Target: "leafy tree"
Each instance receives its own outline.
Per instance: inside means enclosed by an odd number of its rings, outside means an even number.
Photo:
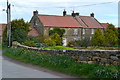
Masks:
[[[105,45],[108,46],[118,45],[118,32],[114,25],[110,24],[109,25],[106,30],[104,36],[105,34]]]
[[[99,29],[96,29],[94,34],[93,34],[91,42],[93,46],[103,46],[104,44],[104,34],[103,34],[101,29],[97,28]]]
[[[20,19],[16,20],[18,19],[14,20],[11,22],[11,34],[12,36],[11,37],[12,41],[18,41],[20,43],[24,42],[27,38],[28,32],[30,31],[29,26],[31,25],[27,22],[26,22],[22,19]],[[7,43],[8,39],[7,41],[7,28],[6,28],[3,34],[3,42],[6,43]]]
[[[28,32],[30,31],[29,27],[30,25],[27,21],[27,23],[22,19],[18,19],[20,20],[13,20],[11,23],[12,30],[11,28],[12,32],[12,41],[17,41],[21,43],[25,41],[27,38]]]
[[[60,35],[61,38],[64,34],[65,32],[65,30],[58,27],[54,27],[53,30],[50,30],[49,33],[50,36],[56,33]]]
[[[62,37],[60,37],[60,35],[56,33],[52,35],[51,38],[54,42],[55,40],[56,45],[62,45]]]

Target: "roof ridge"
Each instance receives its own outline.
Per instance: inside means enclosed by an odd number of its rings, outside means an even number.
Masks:
[[[89,26],[83,21],[85,20],[83,20],[79,17],[88,28]]]
[[[44,14],[38,14],[38,16],[50,16],[61,17],[66,17],[66,16],[54,15],[50,15]],[[68,17],[69,17],[68,15],[67,18]]]
[[[101,28],[104,28],[99,21],[95,18],[94,18],[101,26]]]

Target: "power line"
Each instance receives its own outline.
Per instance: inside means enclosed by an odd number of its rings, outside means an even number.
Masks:
[[[117,1],[113,1],[111,2],[105,2],[101,3],[89,4],[77,6],[71,6],[67,7],[61,6],[55,7],[57,6],[49,7],[38,7],[40,6],[33,7],[29,6],[29,7],[28,6],[16,5],[16,7],[30,8],[74,8],[72,7],[76,8],[88,6],[94,6],[99,5],[110,4],[115,2]]]

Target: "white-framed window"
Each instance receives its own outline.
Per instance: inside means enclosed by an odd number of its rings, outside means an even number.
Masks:
[[[91,34],[94,34],[94,29],[91,29]]]
[[[83,35],[82,39],[84,40],[85,38]]]
[[[73,32],[76,36],[78,33],[78,29],[74,29],[74,32]]]
[[[82,32],[82,34],[85,34],[85,29],[83,27]]]
[[[92,36],[90,36],[90,41],[92,38]]]
[[[50,30],[53,30],[53,28],[50,28]]]
[[[74,41],[77,41],[79,39],[77,38],[73,38]]]

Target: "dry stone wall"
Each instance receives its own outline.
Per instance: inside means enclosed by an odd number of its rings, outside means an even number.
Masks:
[[[37,51],[44,53],[51,54],[66,54],[73,57],[79,62],[86,63],[90,63],[88,64],[94,63],[106,65],[112,64],[115,65],[120,65],[120,51],[118,50],[54,50],[42,49],[30,47],[21,45],[16,45],[17,47],[24,48]]]

